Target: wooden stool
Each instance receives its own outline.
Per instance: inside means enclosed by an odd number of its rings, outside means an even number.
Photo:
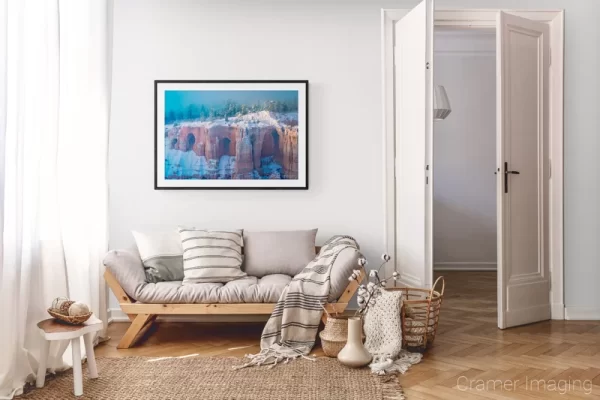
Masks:
[[[49,351],[50,341],[62,341],[61,346],[62,349],[66,348],[70,341],[72,348],[74,391],[75,396],[81,396],[83,392],[82,369],[80,341],[80,337],[83,336],[87,358],[89,378],[98,378],[93,346],[94,333],[103,329],[103,322],[92,315],[83,325],[70,325],[63,323],[51,318],[42,321],[37,324],[42,336],[42,341],[40,358],[36,382],[36,386],[40,388],[44,386],[46,371],[46,364]]]

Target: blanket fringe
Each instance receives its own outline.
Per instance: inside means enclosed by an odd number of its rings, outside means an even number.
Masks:
[[[246,363],[239,366],[234,366],[233,369],[236,370],[253,366],[257,366],[268,365],[269,370],[280,363],[287,363],[292,360],[299,358],[301,358],[312,361],[316,360],[316,356],[306,356],[311,350],[307,347],[294,348],[278,344],[274,344],[270,347],[262,350],[256,354],[246,354],[245,357],[250,360]]]
[[[382,379],[382,400],[406,400],[406,398],[403,389],[398,380],[397,375],[396,375],[391,379]]]
[[[420,362],[422,358],[422,354],[418,353],[412,353],[405,350],[402,350],[396,358],[392,358],[391,355],[375,355],[372,362],[369,366],[372,373],[379,375],[384,375],[390,373],[399,373],[404,374],[411,366]]]

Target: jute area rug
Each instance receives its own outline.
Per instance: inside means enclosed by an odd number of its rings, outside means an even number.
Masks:
[[[76,399],[145,400],[151,399],[252,400],[280,400],[284,399],[319,400],[380,400],[405,399],[395,377],[386,381],[364,369],[355,370],[345,367],[334,359],[319,358],[315,361],[298,360],[270,369],[263,367],[233,370],[234,366],[240,365],[243,360],[232,358],[152,358],[129,357],[125,358],[97,358],[99,379],[88,379],[85,364],[83,369],[84,381],[84,395]],[[27,399],[61,400],[74,398],[72,372],[70,370],[47,378],[44,388],[29,391],[18,398]]]

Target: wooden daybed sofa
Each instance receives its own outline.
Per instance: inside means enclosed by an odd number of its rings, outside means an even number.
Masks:
[[[206,283],[183,285],[179,282],[148,283],[145,279],[144,267],[137,250],[111,250],[104,259],[106,269],[104,276],[107,283],[119,301],[122,310],[132,322],[116,348],[127,349],[134,345],[137,337],[151,325],[159,315],[270,315],[283,289],[292,278],[281,274],[267,275],[261,278],[249,277],[224,284]],[[341,252],[334,265],[331,275],[331,288],[329,302],[324,308],[329,312],[343,313],[358,287],[357,281],[348,282],[348,278],[354,269],[360,269],[357,264],[360,253],[352,249],[346,249]],[[361,280],[365,275],[362,269]],[[316,253],[321,249],[317,246]]]

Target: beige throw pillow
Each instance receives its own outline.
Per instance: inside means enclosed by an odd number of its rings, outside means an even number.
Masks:
[[[261,277],[272,274],[285,274],[293,277],[304,269],[308,263],[315,258],[315,242],[317,229],[311,230],[258,232],[244,231],[244,271],[251,276]]]
[[[242,230],[207,230],[191,228],[179,228],[179,232],[183,249],[183,263],[184,277],[183,284],[204,283],[222,283],[245,277],[246,273],[241,270],[242,260]]]

